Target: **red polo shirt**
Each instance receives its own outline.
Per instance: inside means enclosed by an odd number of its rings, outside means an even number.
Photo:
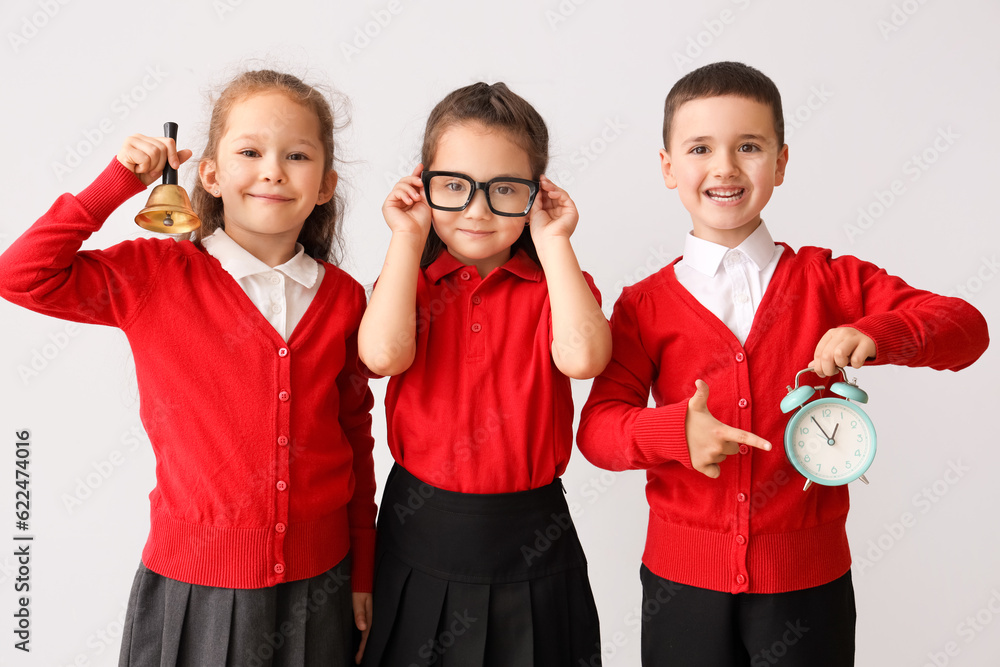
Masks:
[[[390,379],[385,396],[389,445],[394,459],[415,476],[438,487],[466,493],[496,493],[526,490],[545,486],[565,470],[572,448],[573,405],[569,378],[560,372],[551,358],[552,327],[548,288],[541,268],[521,251],[481,280],[476,269],[461,262],[445,251],[418,275],[416,321],[417,346],[415,359],[407,371]],[[601,297],[590,276],[583,274],[599,303]]]

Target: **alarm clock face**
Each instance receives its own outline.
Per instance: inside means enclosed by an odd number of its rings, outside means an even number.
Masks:
[[[831,486],[845,484],[858,478],[866,471],[875,456],[876,438],[873,425],[866,413],[855,405],[839,398],[822,398],[806,404],[792,416],[786,428],[785,438],[786,454],[794,466],[806,477],[816,483]]]

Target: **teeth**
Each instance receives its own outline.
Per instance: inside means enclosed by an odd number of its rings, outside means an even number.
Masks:
[[[744,193],[744,189],[715,189],[706,191],[707,196],[717,201],[733,201],[742,197]]]

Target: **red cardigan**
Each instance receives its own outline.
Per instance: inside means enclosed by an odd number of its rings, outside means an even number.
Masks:
[[[832,259],[830,250],[808,247],[796,253],[786,247],[758,310],[745,346],[676,280],[673,264],[622,292],[612,315],[613,359],[596,381],[582,413],[577,445],[593,464],[613,470],[647,469],[647,498],[651,509],[643,561],[653,573],[673,581],[722,592],[776,593],[823,585],[846,573],[851,561],[845,525],[849,504],[847,487],[813,486],[802,492],[804,480],[787,461],[782,443],[787,418],[778,406],[796,372],[806,367],[821,336],[831,327],[852,326],[874,339],[878,349],[874,362],[958,370],[971,364],[988,347],[987,325],[980,312],[964,301],[917,290],[873,265],[849,256]],[[774,445],[770,453],[742,446],[740,455],[730,456],[721,465],[721,476],[714,480],[692,469],[684,430],[686,409],[698,377],[710,386],[709,410],[721,421],[764,437]],[[651,389],[656,408],[646,407]]]
[[[361,285],[329,263],[317,295],[286,344],[218,261],[192,242],[145,238],[121,243],[102,251],[78,251],[81,245],[121,203],[145,188],[133,174],[115,161],[79,196],[64,195],[0,257],[0,296],[37,312],[74,321],[120,327],[131,344],[140,394],[140,416],[156,454],[156,486],[150,495],[151,525],[142,560],[151,571],[189,583],[230,588],[267,587],[320,574],[353,552],[353,590],[370,592],[374,561],[375,488],[370,415],[373,399],[357,361],[357,331],[366,302]]]

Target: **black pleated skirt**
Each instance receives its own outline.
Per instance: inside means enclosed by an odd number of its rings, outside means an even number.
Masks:
[[[367,667],[563,667],[597,666],[601,665],[599,620],[587,573],[587,563],[568,509],[561,481],[530,491],[501,494],[465,494],[443,490],[422,482],[396,464],[389,476],[379,512],[373,622],[362,664]]]
[[[232,589],[189,584],[156,574],[141,564],[135,576],[128,604],[119,662],[120,667],[210,666],[215,667],[346,667],[354,664],[352,649],[353,616],[350,580],[350,556],[334,567],[317,577],[259,589]]]

